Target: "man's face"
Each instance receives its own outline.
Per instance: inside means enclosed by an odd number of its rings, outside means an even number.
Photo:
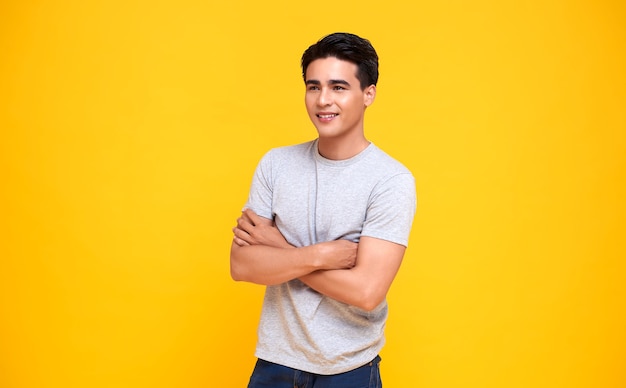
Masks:
[[[373,102],[376,90],[375,86],[371,85],[361,90],[360,83],[356,76],[357,70],[356,64],[333,57],[328,57],[311,62],[306,71],[305,80],[306,86],[305,105],[310,118],[317,130],[320,138],[345,138],[350,139],[363,135],[363,121],[365,108]]]

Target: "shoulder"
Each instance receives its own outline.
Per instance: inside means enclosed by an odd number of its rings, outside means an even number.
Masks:
[[[313,162],[314,157],[311,150],[314,148],[314,141],[309,142],[273,148],[266,152],[262,157],[257,166],[257,174],[262,174],[268,179],[273,180],[281,176],[288,176],[299,173]]]
[[[411,205],[415,208],[416,198],[416,181],[411,171],[402,163],[376,146],[369,155],[369,173],[374,185],[372,189],[371,200],[377,200],[388,201],[400,203],[404,205]]]
[[[410,174],[410,170],[402,163],[396,159],[374,144],[372,144],[372,151],[370,154],[371,157],[379,163],[384,163],[387,168],[392,168],[393,170],[408,173]]]
[[[270,159],[275,162],[288,161],[292,162],[298,159],[307,158],[311,156],[311,150],[314,149],[314,145],[315,141],[310,141],[303,143],[273,148],[266,152],[262,159]]]
[[[368,154],[367,163],[369,166],[371,173],[376,174],[380,179],[384,181],[389,179],[396,178],[401,181],[413,182],[414,180],[413,176],[410,170],[402,163],[388,154],[384,151],[373,144],[372,145],[372,149]]]

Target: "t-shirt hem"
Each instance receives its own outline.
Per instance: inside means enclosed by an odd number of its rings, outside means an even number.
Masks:
[[[281,358],[276,356],[276,354],[267,353],[267,354],[257,350],[254,355],[260,359],[277,364],[302,371],[322,375],[334,375],[351,371],[364,365],[373,360],[379,353],[383,346],[379,347],[364,353],[364,356],[357,361],[348,365],[344,365],[333,367],[325,367],[309,363]]]
[[[408,239],[396,238],[398,237],[392,236],[386,236],[381,234],[371,233],[366,233],[361,233],[360,237],[369,237],[387,241],[404,246],[404,247],[408,247]]]

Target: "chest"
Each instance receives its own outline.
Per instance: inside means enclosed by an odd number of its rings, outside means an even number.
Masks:
[[[349,168],[321,168],[313,162],[304,169],[300,168],[298,173],[284,173],[277,176],[273,187],[272,210],[275,215],[275,223],[288,240],[295,241],[299,244],[306,245],[343,238],[353,241],[358,241],[366,216],[373,188],[373,182],[362,172]]]

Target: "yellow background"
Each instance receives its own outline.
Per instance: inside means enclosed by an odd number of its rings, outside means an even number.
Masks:
[[[328,32],[350,31],[371,39],[382,59],[377,101],[367,113],[367,137],[407,165],[416,176],[419,201],[410,247],[389,296],[391,310],[382,367],[386,387],[568,387],[626,387],[626,7],[622,1],[348,1],[344,2],[78,1],[32,1],[0,2],[0,387],[244,387],[252,369],[256,326],[263,287],[230,281],[227,260],[233,224],[246,198],[252,172],[260,156],[271,147],[309,140],[316,135],[305,113],[299,59],[303,50]]]

